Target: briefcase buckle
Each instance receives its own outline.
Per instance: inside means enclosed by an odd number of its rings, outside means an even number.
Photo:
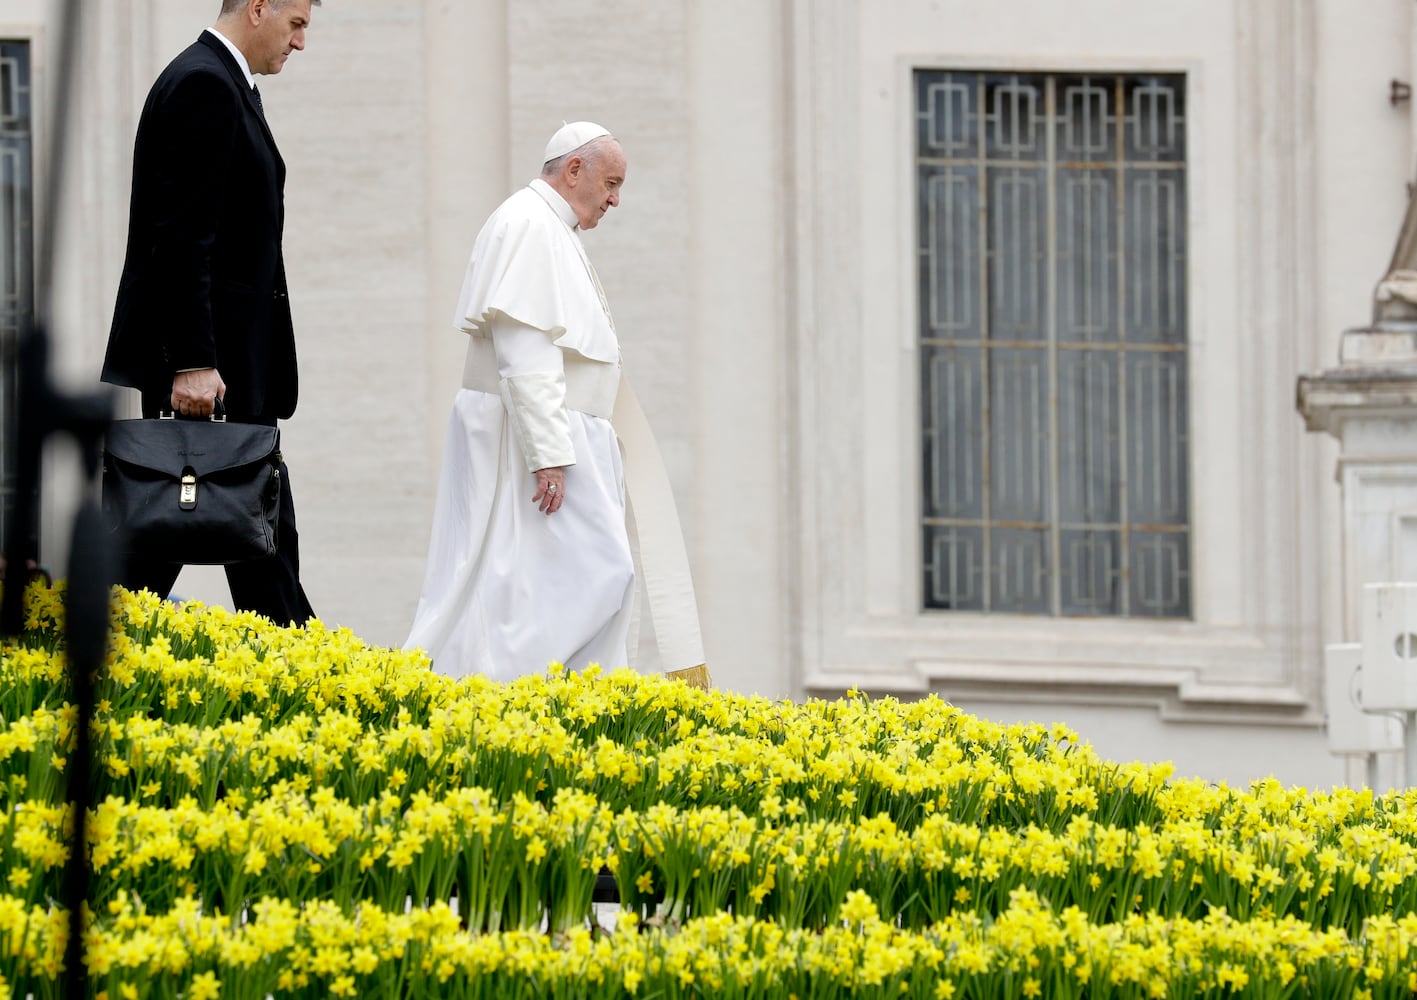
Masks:
[[[181,485],[179,500],[179,507],[184,510],[190,510],[195,509],[197,502],[197,484],[195,475],[189,472],[183,475],[180,481]]]

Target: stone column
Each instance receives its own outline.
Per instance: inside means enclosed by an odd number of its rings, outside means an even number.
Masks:
[[[1309,431],[1326,431],[1338,440],[1340,448],[1336,477],[1341,485],[1343,634],[1334,640],[1359,643],[1363,584],[1417,580],[1417,320],[1380,318],[1385,309],[1379,305],[1379,319],[1371,326],[1343,332],[1338,367],[1298,379],[1297,404]],[[1376,775],[1388,769],[1381,764],[1368,772],[1367,783],[1377,786]],[[1363,780],[1350,760],[1349,783],[1356,784]]]
[[[1357,642],[1361,585],[1372,582],[1417,581],[1417,322],[1385,323],[1349,330],[1342,335],[1339,365],[1316,375],[1299,377],[1297,403],[1308,430],[1332,433],[1341,446],[1336,475],[1342,490],[1344,638]]]

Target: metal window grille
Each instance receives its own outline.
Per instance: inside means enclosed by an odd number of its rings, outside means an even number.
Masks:
[[[13,446],[17,414],[15,349],[21,331],[31,322],[34,305],[33,180],[32,173],[33,139],[30,42],[21,40],[0,40],[0,552],[7,541],[4,535],[14,501],[15,477]]]
[[[1187,360],[1185,76],[1178,75],[1013,74],[917,70],[915,77],[923,497],[923,602],[927,609],[1054,615],[1187,618],[1191,613]]]

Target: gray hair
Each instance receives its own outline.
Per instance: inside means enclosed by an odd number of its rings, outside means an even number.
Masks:
[[[604,153],[609,143],[617,141],[612,135],[602,135],[589,141],[579,147],[544,163],[541,174],[543,179],[558,176],[570,158],[579,156],[587,165],[594,164]]]
[[[222,0],[220,15],[225,16],[237,12],[246,6],[249,0]],[[279,10],[288,4],[289,0],[270,0],[272,9]],[[311,0],[312,6],[321,6],[321,0]]]

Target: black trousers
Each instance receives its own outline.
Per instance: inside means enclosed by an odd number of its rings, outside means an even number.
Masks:
[[[234,607],[238,610],[251,611],[264,615],[279,625],[303,625],[314,614],[299,579],[299,540],[289,474],[286,464],[282,462],[276,553],[268,558],[227,565],[225,569]],[[154,559],[135,551],[129,554],[121,582],[124,587],[134,591],[146,589],[162,597],[168,596],[184,564]],[[162,402],[149,407],[149,399],[145,393],[143,404],[144,417],[156,416]],[[250,422],[274,425],[274,421],[255,420]]]

